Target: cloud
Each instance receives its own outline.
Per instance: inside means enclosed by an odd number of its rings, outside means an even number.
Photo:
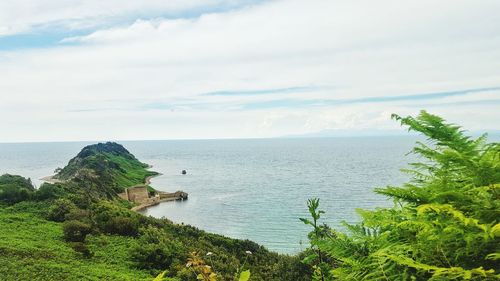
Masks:
[[[277,94],[288,93],[295,93],[300,92],[311,91],[327,87],[304,86],[300,86],[298,87],[290,87],[286,88],[268,89],[246,90],[227,90],[217,91],[201,94],[207,96],[240,96],[261,95]]]
[[[110,0],[106,1],[92,0],[54,0],[48,1],[26,0],[8,0],[0,2],[0,36],[30,32],[34,30],[45,30],[54,28],[76,30],[103,27],[130,22],[138,18],[144,18],[167,17],[171,18],[184,17],[195,17],[208,12],[220,12],[260,2],[245,0],[236,1],[226,0],[171,0],[167,1],[155,0],[138,1],[128,0]]]
[[[376,97],[372,97],[352,99],[277,99],[268,101],[246,104],[242,105],[244,109],[258,109],[280,107],[286,108],[328,106],[339,106],[348,104],[369,103],[381,103],[407,101],[418,101],[420,102],[439,99],[440,104],[446,103],[446,105],[454,105],[472,103],[470,102],[478,103],[496,101],[495,99],[482,99],[478,100],[458,101],[455,99],[448,99],[454,97],[470,96],[479,93],[489,93],[493,92],[493,95],[500,98],[500,87],[493,87],[491,88],[484,88],[432,93],[426,93],[407,95]]]
[[[221,137],[268,137],[312,132],[327,129],[378,128],[398,128],[389,119],[390,113],[415,114],[423,106],[432,106],[433,111],[455,122],[479,129],[499,129],[498,124],[488,121],[500,119],[500,113],[484,102],[499,99],[499,89],[483,90],[500,86],[500,26],[496,12],[500,7],[500,2],[486,0],[479,4],[468,1],[409,1],[402,3],[391,1],[302,1],[289,0],[265,2],[201,1],[172,2],[172,7],[154,6],[171,1],[151,1],[138,7],[133,1],[116,6],[115,14],[128,20],[109,20],[112,4],[91,1],[82,9],[57,1],[49,6],[35,6],[27,10],[27,14],[39,14],[30,19],[14,7],[10,11],[20,19],[8,20],[11,15],[0,14],[0,25],[11,30],[31,30],[64,22],[64,30],[92,27],[89,32],[73,34],[62,32],[42,48],[33,43],[32,48],[11,48],[0,52],[0,118],[4,121],[0,141],[37,140],[208,138]],[[183,11],[171,18],[157,14],[175,11]],[[201,7],[213,7],[207,12]]]

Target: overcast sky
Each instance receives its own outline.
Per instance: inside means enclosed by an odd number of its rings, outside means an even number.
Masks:
[[[471,130],[492,131],[500,128],[500,0],[466,1],[457,0],[379,1],[334,0],[320,1],[155,0],[151,1],[121,0],[1,0],[0,5],[0,142],[35,141],[220,138],[272,137],[330,131],[391,130],[400,128],[390,117],[390,113],[415,114],[422,108]]]

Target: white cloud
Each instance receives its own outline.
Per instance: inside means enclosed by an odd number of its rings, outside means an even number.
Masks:
[[[108,0],[104,1],[96,0],[4,0],[0,2],[0,35],[6,35],[29,31],[34,28],[47,27],[53,25],[73,29],[96,27],[100,25],[108,25],[127,18],[134,17],[140,17],[169,15],[180,15],[195,11],[206,9],[213,7],[237,7],[250,1],[214,0],[145,0],[141,1],[127,0]]]
[[[304,133],[328,129],[377,128],[397,128],[389,118],[389,112],[416,113],[418,109],[412,101],[318,107],[310,106],[290,106],[243,110],[242,105],[284,99],[351,99],[384,96],[394,96],[500,86],[500,22],[496,14],[500,7],[499,1],[406,1],[297,1],[276,1],[225,12],[206,14],[198,18],[139,20],[129,25],[101,29],[87,36],[68,38],[73,44],[42,49],[16,50],[0,53],[0,119],[9,120],[0,134],[0,141],[29,140],[112,139],[247,137],[263,137]],[[418,102],[432,105],[432,111],[476,129],[500,129],[497,124],[485,120],[500,120],[500,114],[489,105],[460,105],[460,111],[448,106],[439,106],[439,102],[471,101],[500,98],[498,91],[465,96]],[[54,2],[54,11],[49,13],[47,7],[38,8],[45,11],[31,21],[21,20],[18,25],[6,25],[5,15],[0,14],[0,26],[31,26],[59,20],[78,22],[79,18],[86,19],[93,11],[104,10],[95,17],[106,17],[110,9],[98,6],[103,2],[90,1],[86,9],[69,9],[70,5]],[[203,93],[218,91],[271,89],[309,86],[320,87],[300,92],[239,96],[199,96]],[[168,9],[185,9],[209,3],[194,1],[179,1]],[[114,13],[125,14],[137,7],[127,2]],[[148,3],[140,9],[152,9],[166,0]],[[49,135],[45,134],[47,124],[51,124]]]

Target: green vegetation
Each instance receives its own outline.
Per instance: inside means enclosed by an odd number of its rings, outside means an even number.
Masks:
[[[168,221],[145,217],[109,202],[95,203],[89,213],[92,217],[90,225],[88,215],[77,220],[72,218],[63,222],[50,222],[46,218],[53,202],[45,201],[41,202],[27,201],[8,207],[0,208],[0,271],[3,280],[151,280],[159,273],[167,269],[166,276],[178,280],[195,280],[196,274],[191,269],[186,267],[187,259],[191,252],[198,252],[204,255],[209,252],[214,253],[210,264],[220,272],[220,280],[232,280],[235,270],[245,264],[244,268],[252,270],[252,280],[307,280],[307,267],[302,264],[299,258],[280,255],[268,251],[264,248],[250,241],[236,240],[205,232],[189,226],[174,225]],[[103,218],[114,214],[120,212],[119,219],[129,218],[140,226],[139,234],[133,235],[128,231],[118,234],[109,234],[107,224],[101,225]],[[250,258],[244,251],[252,251]],[[65,216],[73,213],[69,211]]]
[[[43,184],[38,191],[34,189],[29,179],[5,174],[0,179],[0,280],[153,280],[176,281],[199,280],[213,281],[220,280],[289,280],[498,280],[500,268],[500,199],[500,143],[486,143],[486,135],[476,139],[470,138],[457,126],[448,123],[436,116],[423,112],[417,118],[392,116],[411,130],[418,131],[428,138],[427,143],[419,142],[413,151],[421,157],[421,162],[410,164],[412,169],[403,170],[412,176],[411,181],[400,187],[390,186],[374,190],[394,200],[394,207],[371,210],[358,210],[362,222],[353,225],[345,224],[348,234],[335,230],[322,223],[319,199],[310,199],[308,205],[312,219],[300,219],[311,227],[310,248],[296,256],[289,256],[273,253],[251,241],[233,239],[205,232],[190,226],[177,225],[165,219],[146,217],[130,210],[132,203],[117,198],[116,193],[128,186],[142,183],[152,173],[121,145],[110,143],[86,146],[57,176],[65,182],[54,184]]]
[[[141,185],[145,183],[147,177],[153,176],[159,173],[147,170],[148,165],[141,162],[120,144],[111,142],[88,145],[75,157],[70,160],[67,166],[59,170],[54,178],[62,180],[85,181],[91,179],[99,185],[98,192],[105,197],[112,198],[117,193],[123,192],[125,188],[137,185]]]
[[[195,280],[200,273],[186,265],[191,254],[195,252],[202,256],[210,253],[210,265],[217,269],[217,280],[238,280],[240,274],[245,281],[248,276],[247,272],[252,272],[252,280],[308,280],[309,267],[301,263],[301,258],[275,254],[249,240],[238,240],[207,233],[190,226],[176,225],[169,221],[144,216],[130,210],[132,204],[117,197],[118,188],[143,183],[145,178],[153,173],[146,170],[147,165],[141,163],[120,145],[109,143],[87,146],[64,168],[59,171],[59,178],[65,181],[57,184],[43,184],[39,190],[34,190],[28,180],[18,176],[4,176],[2,182],[19,190],[27,190],[27,195],[13,201],[5,201],[0,208],[0,280],[152,280],[161,272],[165,280],[176,281]]]
[[[151,275],[148,271],[136,269],[133,263],[128,257],[130,248],[135,243],[134,239],[120,236],[92,235],[87,237],[87,246],[93,254],[93,258],[87,258],[73,249],[72,244],[64,241],[62,224],[45,220],[42,216],[44,210],[49,203],[23,202],[10,207],[0,209],[0,280],[152,280]]]
[[[14,204],[21,201],[28,200],[33,195],[34,189],[30,179],[26,179],[20,176],[14,175],[5,174],[0,176],[0,202],[4,202],[8,204]]]
[[[318,199],[309,200],[308,206],[313,219],[301,219],[314,228],[309,236],[311,241],[311,253],[304,261],[314,266],[313,280],[500,280],[500,225],[497,221],[500,217],[500,143],[486,143],[486,135],[473,139],[469,137],[456,125],[448,124],[441,118],[423,111],[417,118],[392,116],[411,130],[419,132],[428,137],[428,143],[418,142],[413,151],[422,158],[421,162],[411,164],[412,169],[404,170],[412,176],[412,180],[401,187],[389,187],[376,189],[377,193],[393,198],[395,204],[393,208],[372,210],[357,210],[363,220],[358,224],[345,226],[351,232],[347,235],[318,223],[321,213]]]

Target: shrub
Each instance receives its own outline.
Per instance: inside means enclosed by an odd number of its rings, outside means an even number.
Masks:
[[[89,216],[89,212],[90,211],[81,209],[75,208],[73,209],[72,209],[67,213],[65,215],[65,220],[77,220],[86,223],[91,224],[91,221]]]
[[[104,224],[102,230],[107,233],[112,234],[116,234],[126,236],[136,236],[139,231],[139,224],[137,219],[129,217],[113,217]]]
[[[2,201],[10,205],[24,201],[28,200],[31,198],[32,192],[31,192],[26,189],[11,185],[6,185],[8,186],[3,186],[0,190],[0,201]]]
[[[34,191],[34,187],[33,186],[30,178],[25,178],[21,176],[17,175],[4,174],[0,176],[0,187],[2,186],[9,185],[16,186],[20,188],[26,189],[30,191]]]
[[[93,199],[81,189],[76,188],[74,184],[75,183],[67,183],[65,187],[68,188],[68,187],[73,189],[69,189],[71,190],[65,197],[75,204],[78,208],[83,209],[89,209],[93,201]]]
[[[39,201],[45,200],[54,199],[61,197],[65,193],[64,189],[60,186],[53,184],[45,183],[40,186],[40,187],[35,193],[34,198]]]
[[[141,230],[141,235],[137,245],[131,249],[131,254],[132,258],[137,264],[138,268],[149,269],[157,269],[172,268],[172,265],[179,264],[187,258],[187,254],[183,251],[183,247],[180,243],[169,238],[169,236],[163,230],[150,226]]]
[[[88,248],[86,244],[82,242],[71,242],[71,246],[73,249],[75,251],[81,254],[82,254],[83,257],[88,258],[92,257],[93,255],[93,254]]]
[[[8,204],[13,204],[31,199],[34,189],[30,179],[15,175],[5,174],[0,176],[0,200]]]
[[[142,216],[134,212],[127,209],[114,204],[110,202],[100,201],[102,202],[97,203],[92,206],[93,218],[99,229],[105,233],[122,235],[129,236],[136,236],[139,231],[140,219]]]
[[[64,238],[66,241],[73,242],[81,242],[85,241],[86,236],[91,232],[91,228],[90,225],[84,223],[79,221],[73,220],[68,221],[64,222],[63,227]]]
[[[49,209],[49,211],[47,217],[49,220],[58,222],[62,222],[65,220],[65,216],[73,210],[77,209],[77,207],[70,201],[66,199],[59,199],[54,202],[54,203]]]

